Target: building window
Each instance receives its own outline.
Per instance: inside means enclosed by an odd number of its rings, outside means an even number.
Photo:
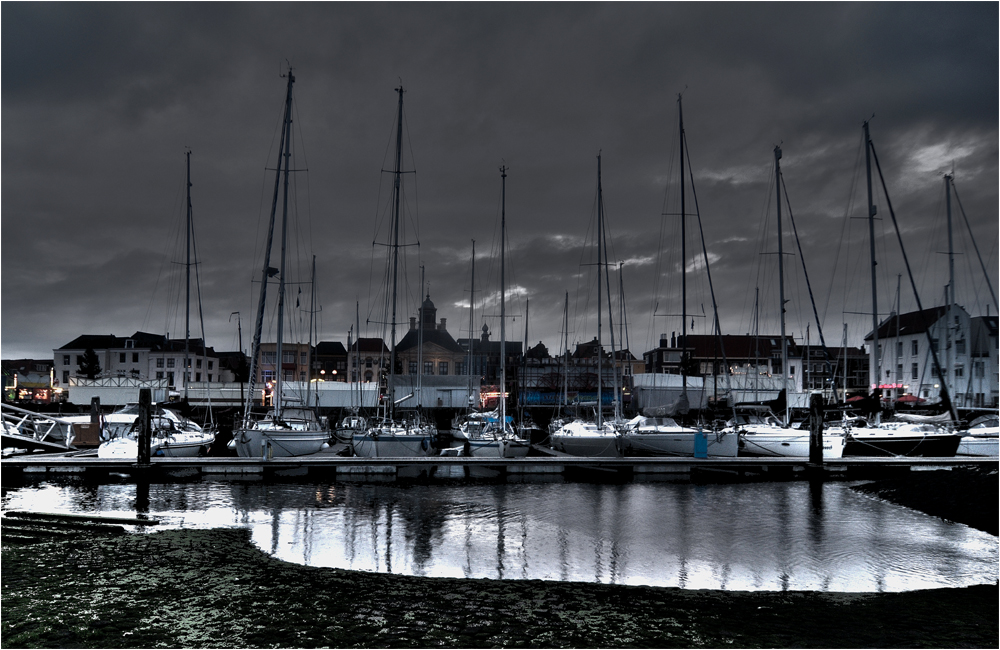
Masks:
[[[919,345],[917,339],[913,339],[911,342],[911,356],[917,356],[918,354],[918,349]]]
[[[135,341],[131,339],[127,339],[125,343],[125,347],[129,349],[131,349],[135,347]]]
[[[290,350],[288,351],[282,351],[282,363],[288,363],[295,364],[295,350]]]
[[[208,382],[212,382],[213,378],[213,377],[212,373],[208,373],[207,378]]]
[[[300,352],[300,364],[304,365],[307,364],[307,353],[305,352]]]
[[[65,385],[69,383],[69,373],[68,369],[63,371],[62,379],[62,383]]]
[[[936,338],[932,338],[931,341],[931,347],[934,352],[938,352],[938,339]]]
[[[370,369],[373,365],[373,361],[371,357],[366,357],[365,362],[365,367]],[[370,373],[366,373],[366,377],[370,377]]]
[[[283,371],[283,381],[289,382],[295,380],[294,374],[294,370],[288,369]]]
[[[167,371],[167,376],[168,386],[174,387],[174,374],[175,373]]]
[[[63,365],[70,365],[70,355],[63,355]]]
[[[275,365],[276,351],[261,351],[261,364]]]
[[[911,363],[911,379],[916,381],[919,377],[919,372],[918,363]]]
[[[156,374],[156,379],[161,380],[164,378],[164,373],[161,371],[157,371]]]
[[[956,342],[956,354],[965,354],[966,350],[966,343],[965,339],[958,339]]]
[[[201,374],[200,372],[196,372],[195,375],[195,380],[196,382],[200,382],[201,380]]]
[[[207,366],[208,370],[212,370],[213,368],[213,362],[212,360],[208,360]]]
[[[964,377],[964,364],[956,364],[954,368],[954,378]]]
[[[201,360],[200,358],[196,360],[196,368],[201,368],[202,366],[202,358]]]
[[[138,363],[139,361],[139,353],[135,352],[133,353],[132,354],[132,362],[134,363]]]
[[[175,367],[175,359],[173,358],[167,358],[166,360],[166,364],[168,368],[172,368]],[[172,373],[168,373],[172,376],[174,374]]]
[[[438,374],[443,376],[448,374],[449,367],[449,363],[444,361],[439,363],[439,367]]]
[[[974,363],[974,376],[977,378],[984,378],[984,366],[985,366],[984,362],[978,361]]]
[[[897,364],[897,379],[901,381],[903,377],[903,368],[902,364]]]
[[[903,355],[903,342],[901,341],[897,341],[897,357],[902,357]]]
[[[268,383],[274,380],[274,370],[261,370],[261,378],[263,382]]]
[[[409,361],[408,365],[409,369],[408,373],[411,375],[416,375],[417,373],[417,362],[415,361]]]
[[[159,368],[163,368],[164,366],[164,358],[157,358],[156,361],[156,367]]]
[[[456,362],[455,367],[455,371],[456,375],[467,375],[467,362]]]
[[[125,354],[124,352],[119,354],[119,362],[122,363],[126,363],[126,352]]]
[[[306,381],[306,373],[303,371],[300,372],[300,377],[299,381],[304,382]]]
[[[433,361],[427,361],[423,363],[424,369],[423,375],[433,375]]]

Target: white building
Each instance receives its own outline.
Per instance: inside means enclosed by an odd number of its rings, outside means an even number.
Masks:
[[[933,403],[940,400],[942,381],[947,382],[948,393],[956,407],[996,407],[998,403],[997,316],[972,317],[959,305],[936,307],[904,314],[892,314],[881,323],[878,329],[879,351],[879,367],[872,365],[869,374],[870,386],[882,388],[884,397],[893,400],[913,401],[917,398]],[[874,332],[864,338],[870,355],[873,351]],[[936,353],[941,369],[940,377],[934,366],[932,351]]]

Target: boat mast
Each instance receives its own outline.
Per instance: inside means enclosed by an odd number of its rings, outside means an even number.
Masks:
[[[263,265],[261,272],[261,284],[254,333],[251,350],[251,363],[249,377],[248,391],[245,404],[244,419],[244,426],[250,426],[250,419],[257,374],[260,363],[260,350],[263,320],[266,301],[266,289],[268,278],[273,276],[277,271],[270,266],[270,256],[272,247],[277,203],[281,177],[280,172],[282,151],[285,147],[290,136],[292,89],[294,78],[290,67],[287,76],[287,87],[283,125],[279,147],[279,157],[274,189],[266,244]]]
[[[307,382],[306,401],[306,405],[310,405],[312,394],[312,339],[314,323],[315,303],[316,296],[315,285],[315,264],[316,258],[313,254],[312,259],[311,282],[310,311],[309,326],[307,360],[307,372],[306,376]],[[318,391],[317,393],[317,403],[318,401]]]
[[[471,274],[470,303],[469,322],[469,340],[468,361],[467,374],[471,377],[473,374],[473,365],[474,355],[473,351],[474,339],[474,319],[475,269],[475,241],[473,238],[472,243]],[[470,382],[470,397],[472,385]]]
[[[188,386],[191,363],[190,362],[190,279],[191,255],[192,206],[190,191],[191,186],[190,173],[190,159],[191,151],[189,150],[185,152],[186,158],[186,181],[187,199],[186,230],[186,298],[185,325],[185,349],[183,375],[184,395],[184,402],[188,402]]]
[[[868,217],[869,227],[870,254],[872,297],[872,328],[873,332],[872,355],[872,361],[871,366],[874,370],[875,381],[873,390],[875,395],[881,400],[880,383],[881,370],[880,365],[877,300],[875,244],[874,217],[877,211],[873,201],[873,194],[871,170],[871,152],[872,146],[869,129],[869,124],[866,120],[863,125],[865,140],[867,183]]]
[[[565,294],[564,311],[564,336],[563,359],[564,363],[563,390],[563,405],[568,405],[568,375],[569,361],[568,338],[568,290]]]
[[[500,268],[501,290],[500,313],[501,322],[500,326],[501,340],[500,352],[501,370],[500,413],[500,426],[501,436],[505,436],[506,432],[506,376],[505,372],[506,360],[505,317],[505,195],[506,165],[500,167],[502,182],[501,227],[501,259]]]
[[[782,390],[785,396],[785,412],[783,416],[783,422],[785,426],[789,426],[788,407],[790,401],[787,390],[788,368],[788,356],[785,317],[785,305],[783,269],[783,254],[781,212],[781,197],[780,186],[781,182],[780,171],[780,161],[782,154],[780,147],[776,145],[774,149],[777,201],[778,266],[779,278],[780,328],[782,359]]]
[[[944,176],[946,192],[947,224],[948,230],[949,292],[946,292],[946,308],[945,312],[946,324],[946,362],[944,382],[948,382],[952,376],[952,369],[953,365],[950,338],[949,334],[952,326],[952,319],[951,315],[952,305],[956,303],[953,236],[952,227],[951,194],[950,188],[952,176],[947,174]],[[949,395],[953,395],[956,381],[948,391]]]
[[[603,403],[602,386],[603,382],[602,343],[602,319],[601,315],[602,295],[601,273],[602,259],[602,242],[603,224],[601,170],[601,154],[599,153],[597,159],[598,163],[597,232],[597,271],[598,303],[597,336],[597,407],[596,424],[599,431],[603,426]]]
[[[387,390],[389,396],[387,404],[388,414],[388,419],[393,422],[395,407],[394,384],[396,353],[396,314],[399,242],[399,233],[402,150],[402,117],[404,88],[401,86],[395,89],[399,96],[398,105],[395,164],[394,171],[393,202],[392,287],[391,324],[391,343],[389,379]]]
[[[423,364],[423,333],[425,313],[424,315],[423,301],[418,310],[419,321],[417,335],[418,340],[417,353],[418,358],[417,363],[417,406],[418,410],[422,408],[422,386]],[[421,273],[420,282],[421,282],[419,295],[423,294],[425,285],[424,275],[425,269],[421,263],[420,268]],[[429,291],[426,298],[429,299]]]
[[[283,324],[286,281],[286,253],[290,155],[291,129],[291,114],[289,104],[285,120],[285,127],[288,132],[284,144],[283,196],[279,277],[276,339],[276,366],[275,389],[272,402],[275,418],[280,420],[283,410],[282,390],[283,386]],[[289,91],[289,103],[292,98]]]
[[[682,257],[681,264],[682,286],[682,302],[681,353],[682,395],[687,403],[687,380],[685,359],[686,349],[686,249],[686,219],[684,173],[684,133],[682,103],[682,95],[678,94],[680,169],[680,192],[681,208],[680,212],[681,224],[681,241]]]

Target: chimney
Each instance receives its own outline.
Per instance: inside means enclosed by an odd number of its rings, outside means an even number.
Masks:
[[[659,341],[659,347],[664,348],[668,347],[669,341],[666,333],[662,333],[660,336]]]
[[[676,348],[676,332],[672,332],[671,335],[671,348]]]
[[[446,318],[442,318],[441,317],[440,322],[438,329],[444,331],[446,330]]]
[[[416,317],[411,316],[409,320],[409,329],[411,330],[415,330],[416,328]]]

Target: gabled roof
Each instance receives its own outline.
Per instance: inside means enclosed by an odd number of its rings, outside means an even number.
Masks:
[[[897,315],[893,314],[880,323],[878,330],[879,339],[901,336],[920,334],[924,333],[940,319],[944,316],[947,308],[945,305]],[[870,331],[865,337],[865,341],[874,340],[873,332]]]
[[[436,345],[450,352],[464,354],[465,350],[458,344],[446,330],[436,329],[422,329],[423,345]],[[415,329],[410,329],[396,347],[396,352],[399,353],[412,349],[417,348],[419,341],[419,330]]]
[[[61,350],[112,349],[119,347],[124,347],[124,342],[119,346],[116,344],[119,339],[112,334],[107,335],[82,335],[68,343],[57,349]]]
[[[317,356],[347,356],[347,351],[343,344],[337,341],[324,341],[316,344],[315,349]]]
[[[351,351],[359,351],[363,353],[388,354],[389,350],[381,338],[365,338],[363,337],[358,339],[351,346]]]

